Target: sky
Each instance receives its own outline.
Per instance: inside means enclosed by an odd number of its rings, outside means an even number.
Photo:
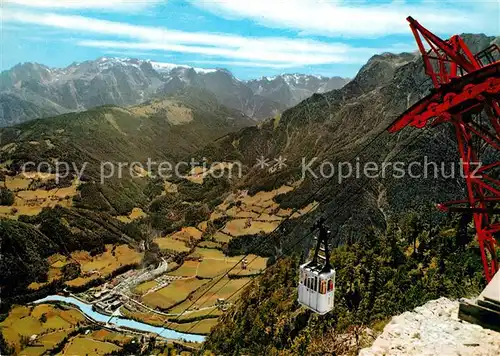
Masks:
[[[362,65],[374,54],[386,52],[411,52],[417,49],[406,19],[409,14],[431,31],[442,37],[465,32],[500,35],[500,0],[422,0],[418,1],[322,0],[57,0],[0,0],[1,49],[0,70],[6,70],[19,63],[36,62],[52,67],[64,67],[72,63],[104,57],[128,57],[207,68],[227,68],[242,80],[285,73],[301,73],[331,76],[353,77]]]

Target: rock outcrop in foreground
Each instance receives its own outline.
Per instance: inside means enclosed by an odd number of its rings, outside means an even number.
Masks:
[[[391,322],[385,327],[383,332],[375,341],[372,346],[361,350],[359,356],[380,355],[485,355],[500,356],[500,333],[491,330],[485,329],[480,326],[459,320],[457,316],[459,305],[458,301],[452,301],[446,298],[441,298],[429,302],[411,312],[407,312],[392,318]]]

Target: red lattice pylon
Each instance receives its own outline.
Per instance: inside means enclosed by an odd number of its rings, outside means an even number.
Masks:
[[[438,204],[439,208],[445,211],[460,212],[472,214],[482,258],[486,281],[490,281],[498,269],[495,235],[500,234],[500,222],[493,223],[492,216],[500,212],[496,205],[500,203],[500,181],[496,178],[500,169],[500,98],[500,50],[495,44],[474,55],[460,36],[456,35],[445,41],[430,32],[409,16],[408,19],[424,62],[426,74],[430,76],[435,88],[429,95],[414,105],[401,115],[389,129],[390,132],[395,132],[407,126],[422,128],[428,125],[433,126],[441,123],[448,122],[454,125],[458,147],[467,188],[467,199]],[[481,154],[486,148],[495,152],[496,161],[485,163],[481,160]]]

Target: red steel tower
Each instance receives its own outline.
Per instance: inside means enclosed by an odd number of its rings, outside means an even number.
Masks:
[[[500,201],[500,181],[498,177],[500,166],[500,52],[498,45],[492,45],[475,55],[470,50],[460,36],[456,35],[447,40],[443,40],[429,31],[412,18],[408,17],[411,29],[423,58],[426,74],[431,77],[434,87],[431,93],[402,114],[388,130],[393,133],[409,125],[419,128],[448,122],[454,126],[460,156],[467,189],[466,199],[437,204],[439,208],[444,211],[468,213],[472,215],[480,249],[486,280],[490,281],[498,269],[498,260],[496,254],[496,235],[500,234],[500,221],[493,221],[493,214],[498,214],[500,209],[496,208]],[[494,152],[496,159],[484,165],[481,156],[485,151]]]

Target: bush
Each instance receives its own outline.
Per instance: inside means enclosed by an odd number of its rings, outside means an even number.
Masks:
[[[13,205],[15,200],[15,197],[14,193],[9,190],[5,188],[0,188],[0,205],[9,206]]]

